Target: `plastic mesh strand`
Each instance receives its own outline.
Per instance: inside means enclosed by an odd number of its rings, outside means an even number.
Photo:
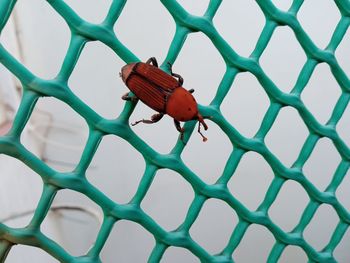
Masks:
[[[60,71],[55,79],[45,80],[37,77],[12,56],[4,47],[0,44],[0,62],[20,80],[23,86],[23,96],[12,128],[6,136],[0,138],[0,153],[16,158],[40,175],[44,183],[43,192],[32,219],[27,228],[14,229],[0,223],[0,260],[4,261],[12,246],[16,244],[22,244],[39,247],[62,262],[100,262],[100,253],[115,223],[122,219],[136,222],[154,236],[156,243],[149,257],[149,262],[159,262],[167,248],[173,246],[182,247],[190,251],[203,262],[233,262],[234,253],[249,226],[255,224],[262,225],[272,233],[275,239],[275,243],[269,254],[267,262],[278,262],[283,251],[289,245],[298,246],[305,252],[310,262],[335,262],[333,252],[341,241],[350,224],[350,214],[337,198],[335,192],[349,169],[350,161],[350,149],[336,131],[336,126],[347,106],[350,98],[350,81],[338,63],[334,53],[350,25],[350,2],[346,0],[334,0],[342,16],[326,49],[322,50],[316,46],[300,25],[296,15],[303,3],[303,0],[295,0],[287,13],[276,8],[270,0],[255,0],[266,17],[266,23],[253,52],[248,58],[240,56],[236,53],[217,31],[212,22],[222,0],[211,0],[204,16],[193,16],[174,0],[160,0],[176,23],[176,31],[165,60],[174,63],[188,35],[193,32],[200,32],[208,37],[220,53],[227,65],[227,70],[210,105],[200,107],[201,115],[212,116],[212,121],[221,128],[232,143],[232,151],[222,174],[215,184],[209,185],[204,182],[181,161],[181,154],[185,145],[179,140],[169,154],[160,154],[150,147],[130,129],[129,118],[137,104],[126,102],[123,111],[117,119],[107,120],[100,116],[71,91],[67,84],[70,76],[86,43],[90,41],[100,41],[109,47],[122,59],[127,63],[138,61],[137,57],[119,41],[112,28],[122,11],[127,0],[114,0],[103,23],[99,24],[91,24],[81,18],[62,0],[49,0],[47,1],[66,22],[71,30],[71,42]],[[21,144],[20,136],[39,98],[51,96],[64,102],[85,119],[89,127],[89,137],[80,160],[73,172],[67,173],[59,173],[40,160]],[[74,257],[40,231],[40,226],[49,210],[56,193],[61,189],[70,189],[84,194],[101,207],[104,213],[104,220],[94,244],[85,256]],[[146,163],[145,171],[136,193],[129,203],[123,205],[116,203],[87,181],[85,173],[103,136],[111,134],[123,138],[142,154]],[[195,196],[183,222],[175,231],[167,232],[142,210],[140,205],[159,168],[171,169],[181,175],[193,188]],[[257,78],[270,100],[270,105],[254,138],[244,138],[224,117],[220,111],[220,105],[231,87],[236,75],[241,72],[250,72]],[[288,93],[282,92],[266,74],[259,64],[259,59],[277,27],[282,25],[291,28],[307,56],[307,60],[292,91]],[[226,245],[218,255],[212,255],[191,238],[189,230],[197,218],[204,204],[210,197],[225,201],[238,215],[239,221]],[[263,201],[255,212],[250,211],[229,191],[227,185],[242,157],[248,151],[256,152],[266,160],[274,172],[274,176]],[[264,139],[282,108],[287,106],[295,108],[310,131],[297,159],[291,167],[287,167],[265,146]],[[325,125],[318,122],[305,105],[300,96],[317,65],[324,62],[328,64],[342,91],[330,118]],[[297,225],[291,232],[285,232],[269,218],[268,211],[286,180],[293,180],[302,186],[308,194],[310,200]],[[318,140],[324,136],[331,140],[342,158],[327,188],[320,192],[305,176],[302,171],[303,165],[311,154]],[[339,221],[327,245],[319,252],[303,239],[303,232],[321,204],[327,204],[333,207],[339,217]],[[1,0],[0,5],[0,31],[4,27],[15,5],[16,0]],[[185,126],[185,142],[190,138],[195,122],[187,122]],[[164,62],[162,69],[168,72]]]

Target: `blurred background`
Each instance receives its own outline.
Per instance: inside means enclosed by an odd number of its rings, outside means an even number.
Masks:
[[[13,13],[0,38],[1,43],[34,74],[45,79],[55,78],[60,69],[70,41],[70,30],[64,21],[45,0],[18,0]],[[79,160],[88,136],[88,127],[84,120],[66,104],[54,98],[42,98],[38,103],[21,139],[24,145],[54,169],[67,172],[73,170]],[[88,42],[69,81],[70,88],[95,111],[107,119],[117,118],[124,106],[121,96],[128,91],[119,77],[120,68],[125,64],[112,50],[98,42]],[[175,31],[175,22],[159,0],[128,0],[122,13],[115,26],[116,35],[142,62],[153,56],[163,63]],[[117,203],[127,203],[136,191],[145,167],[141,154],[125,141],[115,136],[105,136],[87,172],[87,179]],[[54,206],[84,207],[87,211],[67,211],[58,209],[49,213],[41,230],[73,255],[84,255],[94,242],[101,223],[102,210],[84,195],[68,190],[61,190],[54,200]],[[204,106],[210,103],[226,70],[224,61],[209,39],[200,32],[189,35],[172,70],[184,77],[184,88],[195,89],[196,100]],[[27,226],[41,194],[42,182],[39,176],[15,159],[1,155],[0,219],[13,228]],[[194,195],[192,188],[181,176],[170,170],[159,170],[155,179],[141,206],[158,223],[167,230],[174,230],[183,221]],[[239,55],[248,57],[253,50],[265,23],[264,15],[254,0],[225,0],[214,18],[214,26]],[[253,74],[240,72],[235,79],[232,87],[221,107],[222,113],[240,133],[249,138],[255,134],[269,105],[269,99]],[[267,74],[281,90],[288,92],[292,89],[307,58],[290,28],[278,26],[259,62]],[[232,150],[230,139],[212,122],[208,121],[207,142],[203,143],[199,135],[193,134],[182,156],[185,164],[207,183],[214,183],[221,174]],[[238,220],[237,214],[226,203],[216,200],[208,200],[190,231],[192,238],[212,254],[219,253],[226,244]],[[252,152],[244,155],[229,185],[232,194],[253,212],[261,203],[274,175],[267,162],[258,154]],[[146,262],[155,242],[153,236],[137,224],[127,221],[119,221],[115,226],[101,254],[103,262]],[[286,107],[282,109],[266,138],[266,146],[287,166],[291,166],[296,159],[308,134],[307,128],[295,109]],[[301,98],[321,124],[328,120],[341,91],[327,64],[318,64]],[[326,47],[341,17],[333,0],[307,0],[297,16],[305,30],[320,48]],[[285,231],[290,231],[298,222],[309,200],[307,193],[298,183],[287,181],[269,211],[270,218]],[[321,139],[304,168],[305,174],[317,188],[324,191],[341,159],[330,139]],[[268,230],[258,225],[251,225],[233,256],[236,262],[265,262],[275,240]],[[6,134],[20,102],[20,84],[9,71],[0,64],[0,134]],[[306,240],[319,251],[327,244],[339,220],[335,211],[330,205],[321,205],[303,234]],[[178,135],[171,118],[166,116],[159,123],[152,125],[139,125],[132,128],[143,140],[160,153],[168,153],[176,143]],[[65,0],[81,17],[92,23],[101,23],[107,13],[112,0]],[[19,245],[12,248],[6,263],[32,262],[58,262],[40,249]],[[347,32],[336,53],[339,63],[350,77],[350,32]],[[178,248],[169,248],[161,262],[200,262],[189,251]],[[305,253],[298,247],[289,246],[283,253],[280,262],[308,262]],[[335,258],[340,262],[350,262],[350,233],[348,230],[335,252]],[[177,0],[193,15],[203,15],[210,0]],[[345,141],[350,146],[350,108],[349,105],[336,129]],[[337,198],[350,210],[350,172],[337,191]],[[134,121],[151,116],[154,112],[139,102],[130,120]],[[293,0],[274,0],[274,5],[287,11]]]

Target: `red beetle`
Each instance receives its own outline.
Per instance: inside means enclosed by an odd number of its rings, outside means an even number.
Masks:
[[[127,93],[121,98],[125,100],[137,101],[139,99],[148,106],[159,113],[152,115],[150,120],[142,119],[132,124],[133,126],[141,122],[148,124],[156,123],[166,114],[174,118],[174,123],[176,128],[180,133],[181,141],[183,138],[184,128],[181,127],[180,122],[181,121],[199,120],[198,131],[205,142],[207,139],[200,131],[201,125],[202,123],[206,131],[208,128],[203,117],[199,112],[197,103],[192,94],[195,91],[192,89],[188,91],[182,87],[183,82],[183,78],[179,75],[172,72],[170,63],[168,63],[170,68],[171,76],[158,68],[158,64],[155,58],[151,57],[146,63],[141,62],[126,64],[121,70],[120,76],[130,91],[134,93],[136,97],[130,97]]]

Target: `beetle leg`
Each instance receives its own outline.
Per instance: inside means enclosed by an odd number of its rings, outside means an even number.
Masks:
[[[167,64],[169,68],[170,73],[172,73],[172,65],[168,60]]]
[[[152,124],[157,122],[165,115],[162,113],[158,113],[153,115],[152,115],[150,120],[146,120],[144,119],[137,121],[136,122],[131,124],[133,126],[137,125],[139,123]]]
[[[179,86],[182,86],[184,81],[181,75],[174,73],[173,74],[172,68],[172,64],[169,62],[167,62],[170,72],[172,76],[178,79]]]
[[[174,119],[174,123],[176,128],[180,133],[180,138],[183,142],[183,135],[185,130],[184,129],[183,127],[182,129],[180,122],[178,120]]]
[[[128,92],[122,96],[122,99],[128,101],[137,102],[138,100],[139,99],[135,96],[131,96],[133,97],[129,96],[129,92]]]
[[[188,90],[188,92],[192,93],[196,90],[193,89],[189,89],[191,90]]]
[[[171,73],[172,76],[177,78],[178,80],[179,86],[182,86],[184,81],[182,77],[178,74],[174,73]]]
[[[153,57],[149,58],[146,62],[146,64],[151,64],[156,67],[158,67],[158,63],[155,57]]]

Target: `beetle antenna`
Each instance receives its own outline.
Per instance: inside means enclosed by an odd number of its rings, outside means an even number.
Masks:
[[[199,122],[198,129],[198,133],[202,136],[203,140],[203,142],[206,142],[208,139],[202,134],[200,130],[201,126],[201,122]]]
[[[199,122],[198,129],[198,133],[202,136],[203,140],[203,142],[207,141],[207,138],[202,134],[200,130],[201,128],[201,124],[203,124],[204,129],[207,130],[208,128],[207,124],[205,123],[203,118],[201,114],[199,114],[199,112],[197,117]]]
[[[197,118],[199,122],[199,123],[203,124],[205,130],[209,129],[208,128],[207,124],[204,122],[204,119],[202,115],[198,113]]]

